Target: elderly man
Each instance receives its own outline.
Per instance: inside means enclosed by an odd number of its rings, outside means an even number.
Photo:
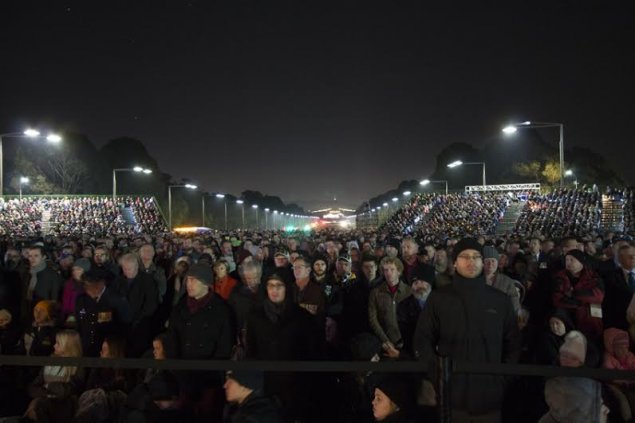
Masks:
[[[520,312],[520,294],[516,286],[518,282],[503,273],[498,271],[498,264],[499,254],[495,247],[491,246],[485,246],[483,249],[483,268],[487,284],[499,290],[509,296],[516,313]]]
[[[167,288],[167,282],[165,270],[154,262],[155,253],[155,249],[152,244],[146,243],[141,246],[139,250],[139,254],[141,261],[142,271],[152,276],[159,294],[159,302],[162,302],[162,300],[165,295]]]
[[[464,238],[454,246],[454,263],[456,271],[451,284],[436,289],[431,293],[419,318],[415,332],[414,341],[414,354],[432,370],[436,355],[448,356],[453,359],[483,363],[500,363],[516,361],[519,354],[519,335],[516,315],[509,297],[487,284],[483,271],[483,248],[474,238]],[[453,376],[451,404],[453,408],[453,422],[501,422],[501,407],[504,394],[502,377],[470,374]]]
[[[134,357],[140,356],[150,347],[153,336],[153,330],[152,319],[159,304],[158,300],[159,296],[157,287],[152,276],[140,271],[139,257],[135,254],[129,253],[124,255],[120,259],[120,263],[122,268],[123,274],[112,282],[113,290],[119,295],[127,300],[130,306],[132,321],[129,337],[128,344],[130,355]]]

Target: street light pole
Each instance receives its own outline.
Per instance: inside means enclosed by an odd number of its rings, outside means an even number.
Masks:
[[[226,232],[227,230],[227,204],[225,196],[225,194],[219,193],[218,192],[215,196],[219,199],[223,199],[224,205],[224,226]]]
[[[23,184],[28,184],[29,182],[29,178],[27,177],[20,177],[19,184],[19,199],[22,200],[22,188]]]
[[[564,178],[565,174],[564,165],[564,124],[555,122],[536,122],[526,121],[524,122],[511,124],[503,128],[502,132],[508,135],[514,134],[518,129],[519,127],[526,128],[538,128],[559,127],[559,151],[560,183],[561,189],[564,185]]]
[[[253,204],[252,207],[255,211],[256,221],[255,229],[258,230],[259,228],[259,223],[258,210],[258,206],[257,204]]]
[[[113,202],[117,203],[116,202],[117,183],[116,174],[117,172],[126,171],[136,172],[138,173],[151,174],[153,170],[146,168],[145,168],[138,166],[136,166],[132,168],[117,168],[112,170],[113,182],[112,184],[113,188],[113,194],[112,192]]]
[[[189,189],[195,189],[199,188],[195,185],[191,184],[183,184],[179,185],[169,185],[168,188],[168,217],[169,229],[172,230],[172,188],[178,188],[183,187]]]
[[[244,206],[244,200],[239,200],[241,199],[237,200],[236,199],[236,203],[240,205],[241,205],[242,221],[242,228],[244,231],[245,227],[245,223]]]
[[[42,137],[39,131],[32,129],[28,129],[23,132],[19,132],[9,133],[0,134],[0,197],[4,195],[3,163],[3,138],[42,138]],[[53,134],[49,134],[44,138],[48,141],[54,143],[60,142],[62,139],[59,135]]]
[[[269,208],[265,208],[264,210],[265,214],[265,231],[268,230],[268,213],[270,210]]]
[[[461,160],[457,160],[447,165],[448,168],[453,168],[458,167],[464,165],[482,165],[482,184],[484,188],[486,185],[486,167],[485,162],[462,162]]]

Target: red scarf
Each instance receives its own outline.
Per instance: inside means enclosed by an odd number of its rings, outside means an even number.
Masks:
[[[213,294],[212,290],[210,289],[207,294],[198,300],[193,298],[189,296],[187,298],[187,305],[188,309],[191,314],[195,314],[209,304]]]

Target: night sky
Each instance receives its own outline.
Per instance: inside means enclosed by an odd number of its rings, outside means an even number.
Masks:
[[[628,3],[590,7],[588,1],[502,2],[496,7],[455,2],[429,8],[422,2],[363,2],[346,8],[346,2],[201,1],[39,2],[13,0],[1,2],[0,132],[18,131],[28,124],[84,132],[98,148],[116,136],[140,138],[162,169],[176,179],[189,178],[207,190],[237,194],[252,188],[311,209],[330,206],[335,196],[340,206],[355,208],[363,201],[394,187],[404,179],[423,179],[434,170],[436,154],[451,142],[467,142],[478,146],[501,136],[500,128],[509,122],[529,120],[565,123],[565,148],[584,145],[602,153],[631,184],[635,181],[632,140],[635,93],[635,15],[627,10]]]

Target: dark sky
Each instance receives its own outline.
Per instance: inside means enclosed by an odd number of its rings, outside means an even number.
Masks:
[[[0,132],[16,131],[31,123],[84,132],[98,146],[119,135],[140,138],[163,169],[175,178],[190,178],[209,191],[239,192],[251,188],[309,208],[329,206],[334,195],[341,206],[354,208],[367,199],[394,187],[403,179],[422,179],[433,170],[436,154],[450,142],[467,142],[478,146],[500,135],[500,128],[507,122],[530,119],[565,123],[565,147],[584,146],[602,152],[631,184],[635,181],[632,140],[635,93],[635,15],[626,9],[628,4],[591,6],[586,2],[529,1],[501,2],[495,7],[448,2],[447,6],[426,7],[423,2],[361,2],[354,7],[344,2],[203,1],[39,2],[3,0],[0,9],[1,93]]]

